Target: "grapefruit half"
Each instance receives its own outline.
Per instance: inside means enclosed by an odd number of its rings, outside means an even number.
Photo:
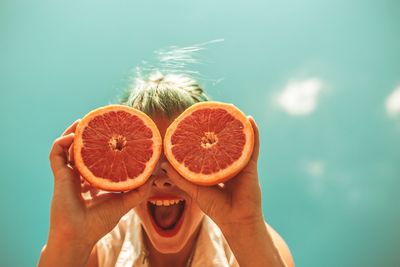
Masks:
[[[226,181],[235,175],[246,166],[252,154],[254,143],[254,133],[250,122],[244,114],[232,104],[210,101],[197,103],[190,107],[177,117],[167,129],[164,139],[164,152],[168,160],[171,164],[183,177],[192,182],[201,185],[214,185]]]
[[[162,148],[162,140],[157,127],[153,121],[144,113],[131,107],[120,105],[111,105],[92,110],[80,121],[75,132],[74,145],[74,162],[77,169],[83,178],[87,180],[90,184],[100,189],[111,191],[127,191],[138,187],[144,184],[152,173],[159,159]]]

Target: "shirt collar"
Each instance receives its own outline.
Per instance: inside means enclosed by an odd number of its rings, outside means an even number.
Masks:
[[[218,227],[208,216],[204,216],[198,238],[196,242],[195,249],[190,267],[206,267],[210,266],[215,267],[224,267],[229,266],[228,260],[225,251],[227,245],[222,233]],[[123,246],[121,250],[130,249],[131,251],[132,266],[137,267],[149,267],[148,258],[148,251],[144,245],[143,230],[139,217],[135,214],[132,218],[130,227],[130,231],[126,231],[132,236],[128,237],[132,244],[129,246]]]

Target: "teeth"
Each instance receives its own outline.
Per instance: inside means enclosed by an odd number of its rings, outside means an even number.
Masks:
[[[150,203],[154,204],[152,205],[161,206],[168,206],[172,205],[177,204],[182,201],[184,200],[151,200]]]

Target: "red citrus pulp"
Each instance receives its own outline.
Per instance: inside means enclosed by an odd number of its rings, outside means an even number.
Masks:
[[[79,123],[75,132],[74,145],[74,162],[77,169],[83,178],[87,180],[90,184],[100,189],[111,191],[125,191],[136,188],[144,184],[152,173],[159,159],[161,153],[162,143],[161,137],[156,125],[147,115],[140,111],[130,107],[121,105],[110,105],[90,111]]]
[[[164,139],[164,152],[168,160],[181,175],[188,180],[194,183],[202,185],[214,185],[226,181],[234,176],[247,165],[252,153],[254,144],[254,133],[250,122],[246,116],[237,108],[233,105],[219,102],[208,101],[195,104],[190,107],[177,117],[167,130]]]

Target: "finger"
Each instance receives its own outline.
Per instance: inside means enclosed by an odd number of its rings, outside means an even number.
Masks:
[[[252,126],[254,133],[254,145],[253,152],[251,158],[253,161],[257,162],[259,154],[259,149],[260,145],[259,140],[259,130],[257,125],[253,117],[252,116],[248,116],[248,118]]]
[[[81,181],[81,192],[83,193],[91,191],[90,192],[90,193],[95,195],[97,193],[98,189],[94,187],[89,183],[85,180]]]
[[[90,193],[91,186],[87,183],[81,183],[81,195],[84,200],[92,200],[91,191]]]
[[[107,191],[102,191],[92,185],[82,178],[81,179],[81,189],[80,191],[82,196],[85,200],[89,200],[96,199],[98,196]]]
[[[69,126],[68,127],[63,133],[62,136],[68,135],[69,134],[75,132],[77,126],[81,120],[82,119],[78,119]]]
[[[84,193],[89,192],[91,188],[91,186],[87,183],[81,183],[81,192]]]
[[[66,151],[72,142],[74,138],[74,133],[70,133],[70,134],[57,138],[54,142],[51,150],[49,155],[51,168],[53,172],[54,179],[54,193],[68,198],[73,198],[80,197],[80,192],[81,186],[79,173],[75,170],[71,168],[67,165],[67,155]]]
[[[68,164],[73,167],[75,166],[74,161],[74,152],[73,154],[74,148],[74,142],[72,142],[72,143],[68,150]]]
[[[97,197],[100,192],[100,190],[92,186],[90,186],[89,190],[91,198],[93,198],[93,199]]]
[[[83,202],[81,202],[84,198],[81,192],[81,185],[79,177],[79,173],[75,170],[70,168],[71,167],[66,167],[65,169],[58,171],[57,175],[55,175],[54,190],[54,194],[60,197],[66,201],[74,201],[83,204]]]
[[[68,168],[67,163],[67,155],[66,151],[70,146],[73,141],[74,137],[74,133],[70,133],[70,134],[63,136],[60,137],[55,140],[51,149],[49,157],[52,170],[54,175],[60,170],[64,168]]]
[[[73,123],[63,132],[62,136],[68,135],[69,134],[75,132],[77,126],[81,120],[80,118]],[[67,161],[70,166],[74,166],[74,162],[73,147],[73,143],[72,143],[69,148],[67,152]]]
[[[215,205],[211,202],[217,203],[223,197],[223,193],[220,187],[216,186],[201,186],[194,184],[183,177],[175,170],[169,162],[164,162],[161,164],[161,168],[166,171],[168,176],[174,184],[187,193],[192,199],[198,203],[201,208],[204,208],[206,213],[211,207],[211,205]]]

